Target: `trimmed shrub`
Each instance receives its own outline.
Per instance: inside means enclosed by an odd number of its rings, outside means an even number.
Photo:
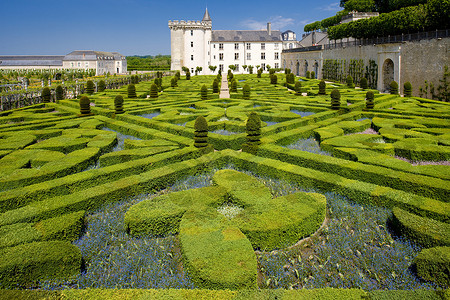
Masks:
[[[341,96],[339,90],[335,89],[333,89],[331,93],[331,108],[335,110],[341,109],[340,108],[340,100]]]
[[[115,114],[123,114],[124,112],[123,107],[123,103],[124,101],[122,96],[121,95],[117,95],[114,100],[115,108]]]
[[[396,81],[392,81],[390,84],[390,94],[398,94],[399,92],[398,87],[398,83]]]
[[[190,80],[191,76],[191,75],[189,71],[187,71],[186,74],[186,80]]]
[[[51,99],[51,92],[49,88],[48,87],[44,87],[41,94],[42,100],[45,103],[49,103]]]
[[[306,73],[306,78],[309,79],[310,79],[310,75],[311,73],[312,72],[308,71]]]
[[[417,275],[426,280],[430,281],[446,286],[450,285],[450,247],[434,247],[436,248],[425,249],[420,252],[414,261],[417,271]]]
[[[154,82],[151,86],[150,91],[150,98],[158,98],[158,88],[156,84]]]
[[[217,78],[215,78],[212,85],[213,93],[219,93],[219,82]]]
[[[129,84],[127,90],[128,98],[134,98],[138,97],[136,95],[136,89],[134,84]]]
[[[57,100],[63,100],[64,98],[64,93],[63,89],[61,85],[58,85],[55,90],[56,101]]]
[[[291,73],[291,69],[287,68],[285,70],[285,74],[287,75]]]
[[[260,69],[258,69],[257,74],[257,78],[261,78],[262,70]]]
[[[273,74],[271,75],[270,76],[270,83],[273,84],[277,84],[277,75]]]
[[[94,84],[92,80],[88,80],[86,84],[86,93],[90,95],[92,95],[94,92],[94,88],[95,88]]]
[[[362,79],[361,77],[360,84],[360,88],[364,90],[367,89],[368,89],[368,82],[367,78],[363,77]]]
[[[235,78],[233,78],[233,80],[231,82],[230,88],[230,92],[237,93],[237,82]]]
[[[412,95],[412,84],[409,82],[405,82],[404,85],[404,96],[407,97],[411,97]]]
[[[348,75],[346,81],[347,87],[349,88],[353,88],[355,87],[352,76],[350,75]]]
[[[104,80],[100,80],[98,83],[98,84],[97,88],[98,92],[103,92],[105,90],[106,86],[105,82]]]
[[[256,154],[258,146],[262,143],[260,142],[261,136],[261,120],[259,114],[255,113],[256,112],[251,112],[249,115],[246,123],[247,141],[242,147],[242,151],[254,154]]]
[[[197,148],[204,148],[208,146],[208,137],[207,139],[208,133],[208,125],[206,120],[203,116],[199,116],[196,120],[194,126],[194,131],[195,129],[194,136],[194,146]]]
[[[201,99],[203,100],[207,100],[208,98],[208,91],[206,85],[203,85],[201,88]]]
[[[369,109],[373,109],[374,107],[374,95],[373,91],[368,91],[366,94],[366,108]]]
[[[177,71],[175,74],[175,77],[178,79],[176,80],[180,80],[181,76],[180,71]]]
[[[270,76],[271,75],[275,74],[275,69],[270,69],[269,72]]]
[[[321,80],[319,84],[319,95],[325,95],[326,93],[326,84],[324,80]]]
[[[243,99],[247,99],[246,100],[250,99],[251,89],[250,91],[250,86],[247,84],[246,83],[243,87]]]
[[[171,87],[177,87],[177,78],[175,77],[174,76],[171,80]]]
[[[91,114],[90,107],[90,99],[86,96],[82,96],[79,101],[80,109],[80,114],[82,115],[86,115]]]
[[[316,75],[314,71],[311,71],[310,76],[311,79],[315,79],[316,77]]]
[[[295,84],[295,95],[300,96],[302,96],[301,89],[301,82],[299,81],[298,80]]]

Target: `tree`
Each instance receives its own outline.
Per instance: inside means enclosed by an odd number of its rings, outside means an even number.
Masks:
[[[94,84],[92,80],[88,80],[86,83],[86,93],[90,95],[92,95],[94,92]]]
[[[217,66],[213,66],[211,65],[210,64],[209,69],[214,73],[217,68]]]
[[[251,65],[248,66],[249,72],[249,74],[253,74],[253,69],[255,68]]]
[[[202,67],[197,66],[195,70],[195,73],[196,75],[202,71]]]
[[[354,88],[355,86],[353,82],[353,79],[351,75],[348,75],[346,81],[348,89],[349,88]]]
[[[233,80],[231,82],[230,92],[236,93],[237,91],[237,83],[235,78],[233,78]]]
[[[129,84],[127,90],[128,98],[134,98],[138,97],[136,95],[136,89],[134,84]]]
[[[324,80],[321,80],[319,84],[319,90],[318,94],[321,95],[325,95],[326,93],[326,84]]]
[[[219,82],[217,78],[215,78],[212,85],[213,91],[213,93],[219,93]]]
[[[203,100],[207,100],[208,98],[208,91],[206,85],[203,85],[201,88],[201,99]]]
[[[198,116],[194,124],[194,146],[197,148],[204,148],[208,146],[208,138],[207,140],[208,132],[208,125],[206,119],[202,116]]]
[[[295,84],[295,88],[294,86],[295,91],[295,95],[300,96],[302,95],[301,90],[301,83],[302,82],[298,81]]]
[[[49,88],[48,87],[44,87],[41,93],[42,101],[42,102],[46,103],[50,102],[51,98],[51,92]]]
[[[364,90],[368,88],[368,81],[365,77],[361,78],[360,83],[361,90],[362,89]]]
[[[236,69],[236,66],[234,65],[229,65],[228,68],[233,71],[237,70]]]
[[[187,70],[186,75],[186,80],[190,80],[191,75],[189,71],[190,70]]]
[[[64,93],[63,89],[61,85],[58,85],[55,90],[56,101],[57,100],[63,100],[64,98]]]
[[[331,93],[331,108],[335,110],[341,109],[340,108],[340,100],[341,96],[339,90],[335,89],[333,89]]]
[[[404,96],[407,97],[411,97],[412,95],[412,86],[410,82],[405,82],[404,85]]]
[[[370,12],[374,11],[375,7],[375,1],[373,0],[349,0],[345,2],[344,6],[345,10],[350,11],[366,12]]]
[[[373,91],[368,91],[366,94],[366,108],[369,109],[373,109],[374,107],[374,95]]]
[[[90,107],[90,99],[86,96],[82,96],[79,101],[80,109],[80,113],[83,117],[85,115],[89,115],[91,114]]]
[[[151,86],[150,91],[150,98],[158,98],[158,88],[156,84],[154,82]]]
[[[97,88],[98,92],[103,92],[105,90],[106,86],[105,82],[104,80],[100,80],[98,83],[98,84]]]
[[[397,94],[399,93],[398,88],[398,83],[396,81],[392,81],[390,84],[390,94]]]
[[[175,75],[172,79],[171,77],[171,87],[177,87],[177,78]]]
[[[246,83],[243,87],[243,99],[249,100],[250,99],[251,89],[250,91],[250,86],[247,84]]]
[[[246,70],[248,66],[246,65],[241,66],[243,67],[244,71]]]
[[[261,122],[260,118],[258,114],[254,112],[251,112],[247,120],[246,124],[247,140],[246,144],[243,145],[242,150],[242,151],[254,154],[256,154],[258,146],[262,143],[260,142],[261,136]]]
[[[123,114],[124,112],[123,107],[123,103],[124,101],[122,96],[121,95],[117,95],[114,100],[115,108],[115,114]]]

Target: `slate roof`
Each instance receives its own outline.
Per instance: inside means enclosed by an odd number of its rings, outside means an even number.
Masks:
[[[122,59],[120,58],[124,56],[119,53],[115,52],[94,51],[92,50],[76,50],[66,55],[63,60],[66,61],[95,61],[98,59]]]
[[[281,34],[279,30],[272,30],[271,35],[269,35],[267,30],[212,30],[212,42],[251,42],[280,41],[281,43]]]
[[[23,55],[19,56],[0,56],[0,66],[63,66],[63,60],[64,56],[32,56]]]
[[[207,8],[206,9],[206,10],[202,20],[204,22],[212,21]]]

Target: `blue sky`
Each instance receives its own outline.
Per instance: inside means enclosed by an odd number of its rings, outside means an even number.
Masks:
[[[201,20],[207,5],[213,24],[213,30],[234,29],[248,30],[265,28],[267,22],[272,22],[272,29],[291,30],[297,33],[297,38],[300,39],[305,24],[334,15],[339,9],[338,0],[317,0],[313,1],[303,0],[292,1],[288,0],[281,1],[273,0],[249,1],[242,0],[216,1],[207,0],[199,1],[161,0],[156,1],[140,0],[26,0],[16,1],[1,0],[0,5],[1,14],[0,21],[0,55],[63,55],[75,50],[117,51],[125,55],[147,55],[170,54],[170,31],[168,27],[168,20]]]

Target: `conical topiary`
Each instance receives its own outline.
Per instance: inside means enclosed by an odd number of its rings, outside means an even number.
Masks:
[[[44,87],[41,94],[42,100],[42,102],[46,103],[50,102],[51,98],[51,92],[49,88],[48,87]]]
[[[257,78],[261,78],[262,70],[260,69],[258,69],[257,74]]]
[[[300,96],[302,95],[301,90],[301,82],[299,81],[298,80],[295,84],[295,95]]]
[[[187,71],[186,74],[186,80],[190,80],[191,75],[189,71]]]
[[[115,114],[123,114],[124,112],[123,107],[123,103],[124,101],[122,96],[121,95],[117,95],[114,100],[115,110]]]
[[[208,125],[206,120],[203,116],[199,116],[196,120],[194,126],[194,131],[195,129],[194,136],[194,146],[198,148],[204,148],[208,146],[208,142],[207,138],[208,134]]]
[[[175,77],[174,76],[171,80],[171,87],[177,87],[177,78]]]
[[[201,88],[201,99],[203,100],[207,100],[208,98],[208,93],[206,85],[203,85]]]
[[[258,114],[254,112],[251,112],[248,118],[246,123],[247,141],[242,147],[242,151],[254,154],[257,152],[258,145],[262,144],[261,143],[260,141],[261,137],[261,122],[260,118]]]
[[[396,81],[392,81],[390,84],[390,94],[398,94],[398,83]]]
[[[90,95],[92,95],[94,92],[94,82],[92,80],[88,80],[86,83],[86,93]]]
[[[319,90],[318,94],[321,95],[325,95],[326,93],[326,84],[324,80],[321,80],[319,84]]]
[[[246,83],[243,87],[243,99],[247,99],[246,100],[250,99],[250,93],[251,95],[250,86],[247,84]]]
[[[158,98],[158,88],[156,84],[154,82],[151,86],[150,91],[150,98]]]
[[[362,79],[361,77],[360,84],[360,88],[364,90],[367,89],[368,89],[368,82],[367,78],[363,77]]]
[[[355,87],[352,76],[350,75],[348,75],[346,81],[348,89],[349,88],[353,88]]]
[[[213,82],[212,89],[213,87],[213,93],[219,93],[219,83],[216,77]]]
[[[405,82],[404,85],[404,96],[407,97],[411,97],[412,95],[412,84],[409,82]]]
[[[176,78],[177,76],[177,80],[180,80],[181,76],[180,71],[177,71],[175,75]]]
[[[100,80],[98,83],[98,84],[97,88],[98,92],[103,92],[105,90],[106,86],[105,82],[104,80]]]
[[[331,108],[337,110],[340,108],[340,100],[341,96],[339,91],[337,89],[333,89],[331,93]]]
[[[90,99],[86,96],[82,96],[79,101],[80,109],[80,114],[83,115],[89,115],[91,114],[90,105]]]
[[[315,73],[314,71],[311,71],[310,76],[311,79],[315,79],[316,74]]]
[[[128,87],[127,91],[128,95],[128,98],[134,98],[138,97],[136,95],[136,89],[134,84],[129,84]]]
[[[231,80],[230,92],[236,93],[237,91],[237,83],[235,78],[233,78],[232,82]]]
[[[374,107],[374,95],[373,91],[368,91],[366,94],[366,108],[369,109],[373,109]]]
[[[306,73],[306,78],[309,79],[310,79],[310,75],[311,73],[312,72],[308,71]]]
[[[277,84],[277,75],[273,74],[271,74],[270,77],[270,83],[273,84]]]
[[[55,94],[56,100],[63,100],[64,98],[64,91],[61,85],[58,85],[55,90]]]

